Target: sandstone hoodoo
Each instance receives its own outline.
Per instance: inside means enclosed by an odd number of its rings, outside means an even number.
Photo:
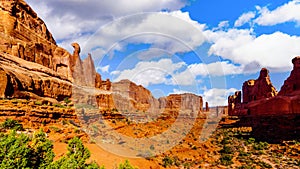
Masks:
[[[249,80],[244,83],[242,88],[243,90],[243,102],[246,103],[257,100],[261,100],[260,99],[273,97],[277,95],[277,92],[275,88],[272,84],[269,75],[269,71],[265,68],[264,68],[260,71],[260,75],[258,79],[254,80]]]
[[[290,75],[287,80],[286,79],[283,86],[282,86],[280,91],[278,95],[285,96],[291,96],[299,94],[300,88],[300,56],[297,57],[296,57],[292,60],[293,66],[294,66],[292,71]]]
[[[300,82],[299,78],[300,74],[300,56],[293,58],[292,62],[294,66],[292,71],[289,77],[285,80],[284,84],[278,94],[271,82],[268,74],[268,70],[264,69],[261,70],[259,78],[256,80],[249,80],[244,83],[242,93],[243,97],[243,101],[242,103],[240,97],[241,92],[238,92],[234,95],[228,97],[228,114],[231,116],[237,116],[241,118],[240,123],[242,125],[249,125],[253,128],[253,132],[265,137],[269,136],[263,131],[276,130],[278,134],[276,137],[283,135],[288,138],[296,135],[290,134],[292,133],[299,132],[300,123],[299,119],[300,115],[300,104],[299,106],[300,98]],[[272,137],[268,138],[273,141],[277,140]],[[269,132],[270,134],[275,132]]]

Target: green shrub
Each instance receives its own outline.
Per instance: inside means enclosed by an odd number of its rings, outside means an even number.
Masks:
[[[23,127],[24,126],[17,121],[12,119],[6,119],[1,125],[2,128],[7,129],[12,129],[17,131],[21,131],[24,130]]]
[[[67,154],[60,159],[54,162],[52,168],[55,169],[61,169],[68,168],[72,169],[83,168],[96,169],[100,167],[94,162],[90,164],[87,164],[86,161],[89,157],[90,159],[90,151],[85,147],[84,146],[82,142],[78,137],[75,137],[69,141],[68,144],[68,150]]]
[[[223,154],[220,158],[220,160],[221,164],[227,166],[233,164],[232,159],[233,158],[232,155],[227,154]]]
[[[155,150],[155,149],[154,145],[151,145],[150,148],[150,150]]]
[[[132,166],[128,160],[124,160],[126,161],[124,163],[120,163],[118,169],[139,169],[136,167]]]
[[[52,105],[55,107],[62,108],[66,108],[64,105],[55,103],[55,104]]]
[[[249,138],[247,141],[248,144],[251,144],[255,142],[255,138]]]
[[[26,134],[17,134],[15,130],[7,134],[0,133],[0,168],[10,169],[19,168],[23,168],[30,169],[28,168],[39,169],[76,169],[80,168],[81,169],[104,169],[104,167],[100,167],[94,162],[87,165],[86,161],[90,156],[89,150],[85,148],[79,138],[76,137],[70,140],[68,144],[68,153],[60,159],[54,162],[53,161],[54,157],[53,146],[52,142],[46,138],[46,134],[40,130],[40,131],[35,133],[31,139]]]
[[[267,142],[258,142],[260,143],[255,143],[253,146],[254,149],[257,150],[264,150],[268,148],[268,146],[269,146]]]
[[[164,157],[162,161],[163,163],[163,167],[165,167],[165,168],[169,166],[173,165],[173,161],[169,156],[165,156],[167,157]]]
[[[42,101],[35,101],[34,104],[40,106],[42,105]]]
[[[232,154],[233,152],[232,147],[228,146],[224,145],[226,146],[223,146],[223,149],[219,152],[221,153],[228,154]]]
[[[67,98],[64,98],[64,102],[67,104],[71,103],[71,100],[69,100],[69,97],[65,97]]]

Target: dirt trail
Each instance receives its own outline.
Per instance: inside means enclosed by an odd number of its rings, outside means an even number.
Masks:
[[[159,165],[155,162],[146,160],[147,159],[139,158],[133,158],[131,159],[124,157],[119,156],[106,151],[97,145],[95,144],[85,144],[85,146],[89,149],[91,153],[91,157],[90,160],[95,161],[100,165],[104,165],[106,169],[113,169],[117,168],[118,164],[122,162],[123,164],[126,159],[128,159],[132,165],[140,168],[141,169],[151,169],[149,168],[156,169],[160,169]],[[54,152],[56,155],[56,159],[60,158],[63,154],[67,152],[67,144],[63,143],[54,143]]]

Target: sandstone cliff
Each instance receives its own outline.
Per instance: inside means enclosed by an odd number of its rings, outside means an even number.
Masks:
[[[161,109],[169,109],[186,110],[190,110],[190,111],[198,113],[198,112],[202,111],[203,107],[203,102],[202,97],[198,96],[194,94],[186,93],[182,94],[172,94],[166,97],[159,98],[159,104]]]
[[[71,75],[69,62],[71,55],[65,50],[57,46],[55,41],[47,28],[45,24],[29,6],[22,0],[16,0],[12,1],[0,1],[0,14],[1,18],[0,23],[0,51],[4,52],[11,55],[16,56],[27,61],[34,62],[54,70],[71,80]]]
[[[235,115],[242,116],[249,115],[253,116],[272,115],[277,115],[300,114],[300,108],[299,104],[300,98],[300,82],[299,78],[300,72],[300,56],[293,58],[292,62],[294,66],[290,76],[285,80],[284,84],[278,94],[270,81],[267,69],[262,69],[260,76],[257,80],[246,81],[243,86],[243,102],[236,105],[234,104],[235,100],[233,98],[236,96],[230,96],[228,101],[229,105],[229,115]]]

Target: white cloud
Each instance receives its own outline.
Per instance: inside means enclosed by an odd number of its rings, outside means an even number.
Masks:
[[[58,44],[70,51],[72,51],[72,47],[69,45],[73,42],[78,42],[81,46],[82,50],[82,54],[86,55],[88,52],[100,54],[113,54],[115,50],[123,50],[127,44],[138,44],[142,43],[151,45],[151,48],[155,48],[159,50],[163,50],[167,53],[172,54],[179,52],[187,52],[191,51],[206,41],[202,31],[205,29],[205,25],[192,20],[190,17],[188,12],[174,11],[170,12],[141,13],[116,19],[112,22],[106,24],[100,28],[99,26],[94,27],[93,24],[97,24],[101,21],[95,20],[83,20],[74,16],[70,16],[69,19],[65,19],[66,14],[62,17],[55,18],[54,16],[46,20],[51,23],[49,25],[53,26],[58,31],[52,31],[54,36],[63,41]],[[93,50],[99,50],[96,52]],[[58,25],[59,29],[56,28]],[[98,57],[103,57],[99,55]]]
[[[32,6],[33,8],[38,14],[48,25],[50,30],[54,35],[57,40],[62,40],[68,38],[74,39],[73,38],[80,35],[85,32],[94,32],[100,27],[116,18],[137,13],[146,12],[157,12],[166,9],[170,11],[178,10],[185,6],[188,2],[184,0],[118,0],[117,5],[115,1],[107,0],[91,0],[87,1],[81,0],[66,0],[62,1],[60,0],[40,1],[30,0],[26,0],[28,4]]]
[[[205,32],[207,39],[214,44],[210,47],[209,52],[210,55],[214,54],[215,55],[220,56],[225,59],[228,59],[245,67],[249,68],[253,67],[253,64],[259,65],[259,67],[266,67],[272,70],[283,72],[291,69],[291,59],[296,56],[299,55],[300,51],[299,45],[300,43],[300,37],[296,36],[292,36],[281,32],[277,32],[270,34],[264,34],[257,37],[253,34],[251,30],[243,29],[230,29],[227,31],[209,31],[209,30]],[[245,69],[246,72],[256,72],[252,70]],[[255,68],[257,72],[257,66]]]
[[[121,71],[115,70],[117,71],[112,71],[110,74],[114,76],[117,76],[121,74]]]
[[[181,94],[190,93],[194,93],[192,92],[187,90],[173,89],[173,92],[171,93],[169,93],[169,95],[172,94]]]
[[[229,95],[233,94],[234,92],[238,91],[238,90],[234,88],[226,89],[212,88],[207,90],[202,94],[204,102],[208,102],[210,107],[215,106],[226,106],[227,104],[227,100]]]
[[[255,16],[255,12],[251,12],[253,11],[242,14],[235,22],[234,25],[236,27],[244,26],[243,25],[250,22]]]
[[[118,75],[118,77],[112,81],[119,81],[123,79],[128,79],[136,83],[137,84],[142,85],[146,87],[151,84],[170,84],[170,76],[179,69],[186,65],[185,64],[184,62],[172,63],[174,62],[170,59],[162,59],[158,61],[147,61],[139,62],[133,69],[129,69],[113,73],[116,75]]]
[[[171,57],[172,55],[172,54],[165,50],[157,48],[149,48],[149,49],[142,51],[138,53],[138,59],[143,60],[150,60],[155,58],[159,58],[164,56],[168,56]]]
[[[220,30],[225,29],[229,27],[229,21],[221,21],[218,25],[218,27],[216,28],[213,29],[215,30]]]
[[[172,54],[179,52],[185,52],[190,51],[202,44],[206,40],[202,33],[206,25],[200,24],[192,20],[187,12],[175,11],[172,12],[167,12],[147,13],[143,14],[133,15],[129,17],[124,17],[111,23],[106,25],[100,29],[87,40],[84,47],[88,50],[92,49],[96,46],[100,46],[104,49],[109,50],[115,49],[114,45],[115,46],[119,46],[117,50],[122,50],[123,47],[130,43],[133,44],[138,44],[142,43],[146,44],[150,44],[152,48],[156,48],[161,50],[165,50],[167,53]]]
[[[300,22],[300,0],[293,0],[279,7],[274,10],[270,11],[267,7],[257,7],[258,12],[259,10],[260,15],[256,20],[255,18],[255,22],[260,25],[269,26],[278,24],[286,22],[296,22],[299,26]]]
[[[238,74],[242,74],[243,72],[243,67],[234,65],[229,63],[228,61],[224,61],[222,62],[216,62],[208,64],[202,64],[204,63],[197,64],[193,64],[189,65],[187,71],[189,71],[196,76],[222,76]]]
[[[104,73],[106,72],[107,74],[109,71],[109,69],[110,65],[108,65],[101,67],[97,67],[96,70],[99,70]]]

